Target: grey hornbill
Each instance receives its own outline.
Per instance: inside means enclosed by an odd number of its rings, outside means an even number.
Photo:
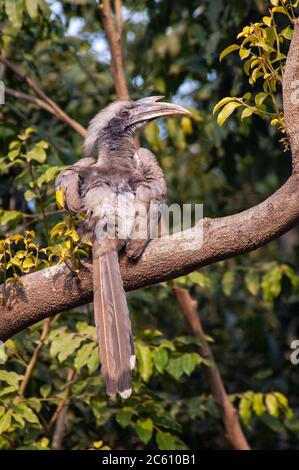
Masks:
[[[125,248],[127,256],[131,259],[139,259],[150,239],[150,219],[159,219],[159,207],[166,196],[166,182],[162,171],[153,153],[144,148],[137,148],[134,137],[137,130],[153,119],[165,116],[180,115],[190,115],[189,111],[177,105],[157,101],[164,97],[150,97],[135,101],[126,100],[114,102],[94,117],[88,128],[84,146],[85,158],[63,171],[56,180],[56,188],[63,190],[66,209],[73,215],[83,212],[87,215],[80,230],[83,237],[92,240],[94,299],[94,313],[103,375],[108,395],[115,396],[118,392],[124,399],[131,395],[131,372],[135,363],[134,346],[128,309],[118,262],[118,253]]]

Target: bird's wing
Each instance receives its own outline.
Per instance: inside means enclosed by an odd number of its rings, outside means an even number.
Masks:
[[[166,181],[162,170],[154,154],[147,149],[141,148],[136,152],[135,157],[139,161],[138,174],[140,179],[137,185],[135,204],[136,208],[135,227],[132,236],[127,244],[127,254],[129,258],[136,258],[140,257],[153,234],[153,230],[157,233],[157,229],[160,217],[160,207],[164,200],[166,195],[167,189]]]
[[[67,210],[73,215],[79,213],[82,209],[82,202],[80,194],[79,186],[80,178],[80,171],[82,168],[91,166],[95,164],[95,158],[87,157],[80,160],[72,166],[67,168],[60,173],[56,179],[55,185],[57,190],[63,190],[64,196],[64,202]]]

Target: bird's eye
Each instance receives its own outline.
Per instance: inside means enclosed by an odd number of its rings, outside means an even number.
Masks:
[[[129,111],[124,109],[123,111],[122,109],[120,113],[121,117],[125,118],[129,117]]]

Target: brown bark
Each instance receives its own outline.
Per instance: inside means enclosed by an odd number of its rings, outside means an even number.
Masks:
[[[120,0],[116,1],[115,4],[116,21],[113,20],[112,10],[111,9],[110,0],[102,0],[102,14],[103,24],[109,44],[111,53],[111,63],[113,79],[118,99],[129,99],[129,94],[124,71],[124,67],[122,53],[122,29],[121,2]]]
[[[187,289],[177,285],[173,289],[185,319],[188,331],[194,336],[201,340],[201,344],[198,348],[199,353],[202,357],[211,361],[214,363],[214,367],[208,367],[203,365],[208,383],[210,387],[213,398],[223,422],[227,439],[235,450],[250,450],[249,445],[240,425],[238,414],[230,401],[225,389],[221,376],[220,371],[215,362],[213,354],[209,345],[206,340],[200,319],[198,315],[198,302],[192,298]]]

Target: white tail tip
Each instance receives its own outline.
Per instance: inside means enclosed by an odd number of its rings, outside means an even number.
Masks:
[[[125,390],[121,392],[119,392],[119,395],[124,399],[125,399],[129,398],[132,392],[132,389],[129,389]]]

